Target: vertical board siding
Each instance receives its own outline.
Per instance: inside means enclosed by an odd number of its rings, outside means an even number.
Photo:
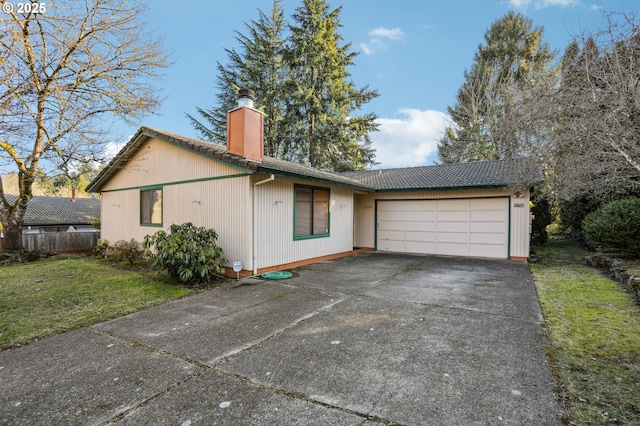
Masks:
[[[522,197],[511,197],[510,201],[511,229],[511,238],[510,242],[511,250],[511,256],[518,257],[528,258],[530,250],[530,204],[529,206],[530,196],[529,191],[521,191]]]
[[[352,189],[280,176],[276,176],[274,181],[254,187],[257,208],[256,225],[257,250],[255,254],[258,269],[353,250],[353,194]],[[329,237],[323,237],[294,240],[294,184],[301,184],[330,189],[329,211],[330,217],[329,230]],[[258,182],[269,176],[264,174],[258,174],[252,177],[253,183]]]
[[[128,162],[109,179],[101,189],[102,191],[155,185],[173,182],[180,182],[243,173],[237,169],[172,144],[149,138],[143,143]]]
[[[180,224],[191,221],[194,225],[215,229],[218,234],[218,245],[223,249],[224,255],[230,265],[234,260],[241,260],[245,266],[251,261],[248,246],[250,231],[250,207],[247,203],[249,177],[236,178],[174,185],[164,187],[163,202],[163,220],[164,228],[168,229],[171,224]]]
[[[102,237],[113,243],[119,240],[135,239],[139,241],[161,229],[168,230],[171,225],[191,222],[195,225],[215,229],[218,234],[218,243],[228,261],[240,260],[245,264],[251,263],[250,246],[251,236],[249,175],[242,176],[242,171],[168,143],[149,138],[124,166],[102,187]],[[163,191],[162,210],[162,226],[140,226],[140,187],[160,185]]]
[[[225,258],[230,261],[240,260],[245,264],[250,262],[248,243],[250,239],[250,222],[247,218],[250,213],[248,202],[248,194],[249,176],[234,178],[163,186],[163,227],[141,226],[139,215],[139,189],[103,193],[101,226],[103,238],[107,239],[112,243],[119,240],[127,240],[133,238],[139,241],[161,229],[168,230],[171,225],[191,222],[195,225],[215,229],[218,234],[218,245],[223,249]]]

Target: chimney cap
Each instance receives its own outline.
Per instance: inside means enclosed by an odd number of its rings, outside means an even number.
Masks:
[[[254,108],[254,101],[255,93],[252,89],[243,88],[238,91],[238,107],[245,107]]]
[[[240,88],[238,92],[239,98],[249,98],[253,100],[255,97],[255,93],[253,90],[246,88]]]

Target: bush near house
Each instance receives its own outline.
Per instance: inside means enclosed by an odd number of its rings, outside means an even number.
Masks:
[[[196,226],[188,222],[181,225],[171,225],[169,235],[164,231],[158,231],[154,235],[145,237],[144,244],[148,254],[151,258],[152,265],[162,268],[171,276],[188,285],[198,285],[205,284],[212,280],[216,274],[220,273],[226,261],[223,257],[223,251],[217,244],[218,235],[215,230]]]
[[[130,241],[121,240],[116,242],[112,248],[113,256],[116,261],[122,261],[127,260],[132,266],[135,261],[142,258],[145,253],[145,251],[141,244],[132,238]]]
[[[583,231],[588,243],[593,246],[615,251],[627,256],[640,257],[640,199],[636,198],[631,198],[615,201],[607,204],[586,216],[582,225]]]

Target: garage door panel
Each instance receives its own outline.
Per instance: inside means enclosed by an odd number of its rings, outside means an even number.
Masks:
[[[404,221],[405,219],[405,213],[403,212],[391,211],[385,211],[383,212],[379,212],[378,215],[379,221]]]
[[[436,228],[434,220],[430,222],[406,222],[406,229],[408,232],[417,231],[430,231],[435,232]]]
[[[469,242],[469,234],[466,232],[438,232],[437,237],[437,242],[440,243],[465,243],[465,244]]]
[[[472,244],[502,245],[506,244],[506,235],[502,233],[470,233],[469,236],[469,242]]]
[[[399,231],[389,230],[379,230],[378,233],[378,238],[381,240],[405,240],[405,233],[403,230]]]
[[[455,199],[453,200],[437,200],[437,207],[438,211],[452,211],[463,210],[467,211],[469,208],[469,199]]]
[[[469,255],[468,244],[443,243],[442,243],[437,243],[437,253],[445,255],[453,255],[464,256]]]
[[[469,256],[483,257],[498,258],[506,258],[507,254],[506,247],[501,245],[471,244],[469,247]]]
[[[407,241],[404,251],[412,253],[431,253],[435,252],[435,243],[426,241]]]
[[[400,252],[404,252],[405,250],[405,242],[403,241],[391,240],[384,240],[379,243],[379,248],[380,250]]]
[[[503,222],[473,222],[469,224],[469,228],[470,232],[487,233],[499,233],[506,234],[505,223]]]
[[[436,221],[436,212],[434,211],[425,212],[421,211],[408,211],[405,216],[407,221]]]
[[[378,204],[378,213],[385,212],[391,212],[398,211],[402,212],[406,211],[407,206],[407,202],[382,202]]]
[[[437,221],[451,221],[468,222],[469,218],[469,211],[440,211],[440,209],[437,213]]]
[[[469,232],[469,222],[450,222],[442,221],[436,223],[436,228],[439,233],[444,232],[465,232],[465,233]]]
[[[405,227],[405,222],[397,221],[386,221],[384,222],[380,222],[379,226],[379,230],[386,231],[404,231]]]
[[[433,200],[418,200],[416,201],[405,202],[406,206],[406,212],[435,212],[436,210],[437,202]]]
[[[504,209],[507,203],[505,198],[495,198],[491,199],[487,198],[480,198],[476,199],[469,199],[471,210],[495,210],[499,211]]]
[[[436,236],[435,232],[413,232],[409,234],[407,234],[406,239],[407,242],[435,242],[436,240]]]
[[[487,210],[481,211],[470,211],[470,221],[500,221],[504,222],[508,217],[507,211]]]

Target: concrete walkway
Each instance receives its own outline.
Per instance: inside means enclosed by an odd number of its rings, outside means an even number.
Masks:
[[[278,282],[248,279],[85,329],[74,331],[0,353],[0,424],[88,424],[117,423],[137,425],[382,425],[559,425],[561,413],[553,390],[554,381],[546,354],[540,311],[530,273],[526,264],[496,260],[407,255],[372,252],[298,268],[292,278]]]

